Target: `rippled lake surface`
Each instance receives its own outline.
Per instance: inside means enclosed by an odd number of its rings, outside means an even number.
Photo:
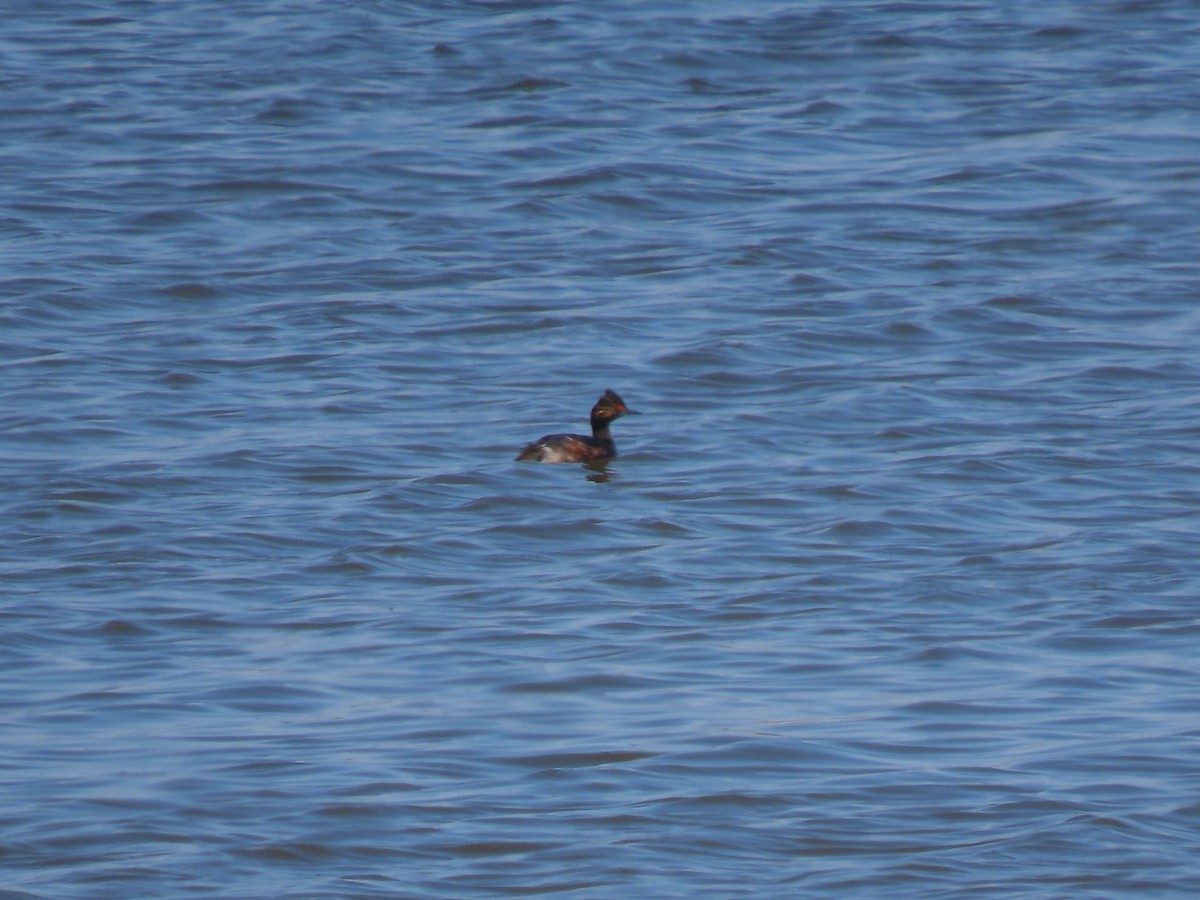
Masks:
[[[4,897],[912,897],[1194,896],[1200,889],[1200,364],[1200,7],[1194,2],[508,2],[220,2],[15,4],[0,35],[0,672],[0,890]],[[548,432],[586,429],[587,408],[609,386],[644,414],[615,424],[621,457],[603,470],[513,462],[523,444]]]

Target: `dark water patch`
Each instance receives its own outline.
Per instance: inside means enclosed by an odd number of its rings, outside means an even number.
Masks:
[[[176,229],[191,222],[201,216],[195,210],[185,209],[160,209],[137,214],[127,219],[124,224],[128,228],[135,231],[139,230]]]
[[[155,630],[134,622],[118,619],[112,619],[85,631],[96,637],[127,638],[138,638],[151,636],[157,634]]]
[[[336,192],[336,186],[274,178],[234,179],[195,184],[191,187],[192,191],[237,197],[257,195],[297,194],[309,196],[318,196],[328,192]]]
[[[538,124],[543,120],[536,115],[524,114],[492,119],[487,119],[469,123],[465,127],[481,129],[499,129],[521,127]]]
[[[163,293],[169,297],[186,300],[190,299],[197,300],[212,299],[222,296],[223,292],[207,284],[191,282],[183,282],[167,285],[162,289]]]
[[[1089,34],[1088,30],[1079,26],[1067,25],[1043,26],[1032,33],[1032,37],[1039,39],[1062,41],[1085,37]]]
[[[459,844],[449,844],[439,847],[440,851],[458,856],[475,857],[485,857],[519,855],[557,849],[563,843],[555,842],[490,841]]]
[[[507,685],[502,690],[511,692],[536,694],[581,693],[596,691],[630,691],[655,689],[663,684],[649,680],[609,674],[593,674],[564,679]]]
[[[569,87],[567,83],[553,78],[530,76],[526,76],[505,83],[477,87],[466,92],[467,96],[483,100],[490,100],[501,99],[508,95],[534,95],[563,89]]]
[[[281,863],[299,865],[314,864],[323,860],[327,862],[333,858],[343,855],[330,846],[309,842],[266,842],[258,846],[236,848],[235,852],[239,855],[253,860],[271,863]]]
[[[590,768],[634,762],[653,756],[653,754],[644,752],[612,750],[608,751],[574,752],[562,752],[509,758],[500,760],[508,765],[541,770]]]
[[[309,117],[310,112],[319,109],[317,105],[300,98],[285,97],[272,100],[269,106],[254,116],[254,120],[263,124],[284,125],[291,125],[299,122]]]

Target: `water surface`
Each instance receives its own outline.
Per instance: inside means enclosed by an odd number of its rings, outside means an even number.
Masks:
[[[69,3],[9,12],[0,45],[5,135],[0,161],[0,672],[1,890],[6,897],[253,896],[304,897],[1191,896],[1200,891],[1198,517],[1200,194],[1200,29],[1196,3],[600,3]],[[514,463],[516,450],[542,433],[585,428],[587,408],[609,386],[645,415],[616,423],[620,458],[604,471]]]

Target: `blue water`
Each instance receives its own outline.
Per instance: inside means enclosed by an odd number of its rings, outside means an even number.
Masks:
[[[4,898],[255,897],[1186,897],[1200,892],[1200,463],[1200,293],[1200,7],[1194,2],[999,3],[481,2],[327,4],[133,1],[8,5],[0,40],[0,887]],[[620,458],[602,470],[513,462],[522,445],[547,432],[585,429],[588,407],[609,386],[644,414],[615,423]]]

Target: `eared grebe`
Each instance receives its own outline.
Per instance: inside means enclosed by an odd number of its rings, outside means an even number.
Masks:
[[[577,462],[602,462],[617,456],[616,448],[609,429],[611,421],[628,414],[634,414],[614,391],[608,389],[592,408],[590,416],[592,436],[576,434],[557,434],[547,435],[528,445],[515,459],[522,461],[536,461],[552,463]]]

